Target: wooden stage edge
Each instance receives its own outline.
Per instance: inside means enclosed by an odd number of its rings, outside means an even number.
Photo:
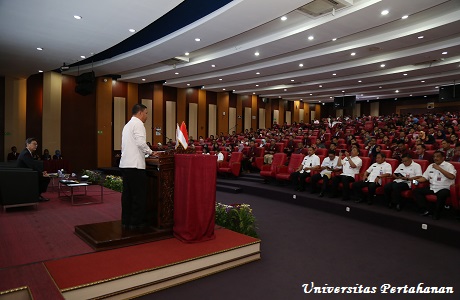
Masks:
[[[88,224],[75,226],[75,234],[79,237],[96,251],[108,250],[123,247],[149,242],[156,241],[164,239],[173,238],[173,233],[172,229],[159,229],[152,227],[148,227],[142,230],[138,231],[126,229],[122,229],[121,220],[116,221]]]

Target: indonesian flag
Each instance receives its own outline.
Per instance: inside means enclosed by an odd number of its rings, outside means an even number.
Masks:
[[[176,136],[176,150],[179,145],[179,142],[183,147],[185,149],[187,149],[188,145],[188,135],[185,123],[183,121],[180,127],[179,126],[177,123]]]

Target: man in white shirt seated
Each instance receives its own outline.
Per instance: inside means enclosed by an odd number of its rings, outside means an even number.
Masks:
[[[455,183],[456,173],[455,167],[450,163],[445,160],[445,153],[439,150],[435,152],[433,157],[434,163],[430,165],[420,178],[417,179],[418,182],[424,182],[429,181],[429,187],[418,188],[413,190],[413,195],[417,203],[424,211],[421,215],[424,216],[432,215],[435,220],[439,219],[441,211],[445,204],[446,200],[450,195],[450,186]],[[434,208],[427,205],[426,195],[430,195],[431,194],[436,195],[437,199],[435,203]]]
[[[368,187],[367,203],[372,205],[375,194],[377,187],[381,186],[382,182],[382,178],[386,177],[390,177],[392,174],[392,168],[390,164],[385,161],[386,156],[382,153],[377,153],[376,158],[376,162],[371,165],[366,171],[364,175],[363,180],[353,183],[352,187],[355,199],[356,198],[355,202],[359,203],[365,201],[363,193],[361,188]]]
[[[333,177],[332,182],[331,195],[329,196],[333,198],[338,196],[338,186],[341,181],[343,185],[342,196],[342,200],[345,201],[350,200],[350,189],[349,184],[355,181],[355,175],[359,173],[362,165],[362,161],[359,157],[359,151],[357,147],[353,146],[350,153],[347,151],[344,152],[345,157],[338,160],[338,166],[342,168],[342,173],[338,176]]]
[[[306,184],[305,179],[310,176],[311,170],[316,169],[320,166],[320,159],[314,152],[313,147],[308,147],[308,155],[304,157],[303,161],[296,170],[295,172],[291,173],[291,179],[296,186],[296,191],[305,191]]]
[[[342,168],[337,166],[339,157],[335,155],[335,150],[328,150],[328,156],[323,161],[321,165],[321,172],[316,174],[311,177],[311,194],[318,192],[316,187],[319,180],[323,179],[323,182],[319,196],[323,197],[328,185],[329,179],[331,178],[332,172],[338,171]]]
[[[412,160],[411,156],[408,152],[402,156],[402,163],[394,171],[393,177],[394,179],[392,182],[388,183],[384,186],[384,194],[386,202],[391,209],[394,205],[397,211],[401,211],[401,202],[402,198],[401,195],[402,191],[407,190],[411,188],[412,181],[422,176],[422,169],[420,165]]]

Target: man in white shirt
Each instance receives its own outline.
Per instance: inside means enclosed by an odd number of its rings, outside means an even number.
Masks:
[[[305,179],[310,176],[311,170],[316,169],[320,166],[320,159],[314,152],[313,147],[308,147],[308,155],[304,157],[303,161],[296,170],[295,172],[291,173],[291,179],[296,186],[296,191],[305,191],[306,182]]]
[[[395,205],[397,211],[401,211],[401,202],[402,198],[401,195],[402,191],[407,190],[411,188],[412,181],[422,176],[422,169],[420,165],[412,160],[411,156],[408,152],[402,156],[402,162],[394,171],[393,176],[394,180],[384,186],[384,195],[386,202],[391,209]]]
[[[430,165],[420,178],[417,179],[418,182],[424,182],[429,181],[429,187],[425,187],[414,189],[413,195],[417,203],[423,210],[422,216],[427,216],[431,214],[434,220],[439,219],[441,211],[445,204],[446,200],[450,195],[450,186],[455,183],[456,173],[455,167],[450,163],[446,161],[444,152],[437,150],[433,157],[434,163]],[[425,195],[434,194],[437,198],[434,209],[432,207],[428,208],[427,203],[428,205]]]
[[[141,230],[149,225],[145,219],[146,205],[146,189],[147,179],[145,170],[146,166],[145,159],[146,155],[155,155],[156,153],[151,150],[146,142],[146,131],[144,125],[148,116],[147,106],[140,104],[135,104],[132,110],[132,118],[124,127],[122,133],[122,149],[121,158],[119,166],[123,176],[122,209],[122,225],[124,229]]]
[[[318,181],[322,179],[323,181],[321,189],[319,196],[323,197],[328,185],[329,179],[331,178],[332,172],[338,171],[342,168],[337,166],[339,157],[335,155],[335,150],[328,150],[328,157],[325,158],[321,164],[321,172],[316,174],[311,177],[311,192],[312,194],[316,193],[317,189],[316,188]]]
[[[361,188],[368,187],[367,203],[372,205],[375,194],[377,187],[381,186],[382,182],[382,178],[386,177],[390,177],[392,174],[392,168],[390,164],[385,161],[386,156],[382,153],[377,153],[376,157],[376,162],[369,167],[364,174],[363,180],[356,182],[352,184],[353,193],[356,198],[355,202],[359,203],[365,201],[364,196]]]
[[[350,199],[350,183],[355,181],[355,175],[359,174],[362,165],[362,161],[359,157],[359,152],[358,148],[354,146],[351,150],[351,154],[347,151],[344,152],[345,157],[338,160],[338,166],[342,168],[342,173],[338,176],[333,177],[332,181],[331,198],[337,197],[339,183],[342,182],[343,186],[342,195],[342,200],[346,201]]]

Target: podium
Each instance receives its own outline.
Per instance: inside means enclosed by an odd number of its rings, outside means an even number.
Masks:
[[[175,158],[174,223],[173,231],[175,237],[184,242],[192,243],[214,239],[216,190],[216,174],[217,156],[194,154],[177,154]]]

